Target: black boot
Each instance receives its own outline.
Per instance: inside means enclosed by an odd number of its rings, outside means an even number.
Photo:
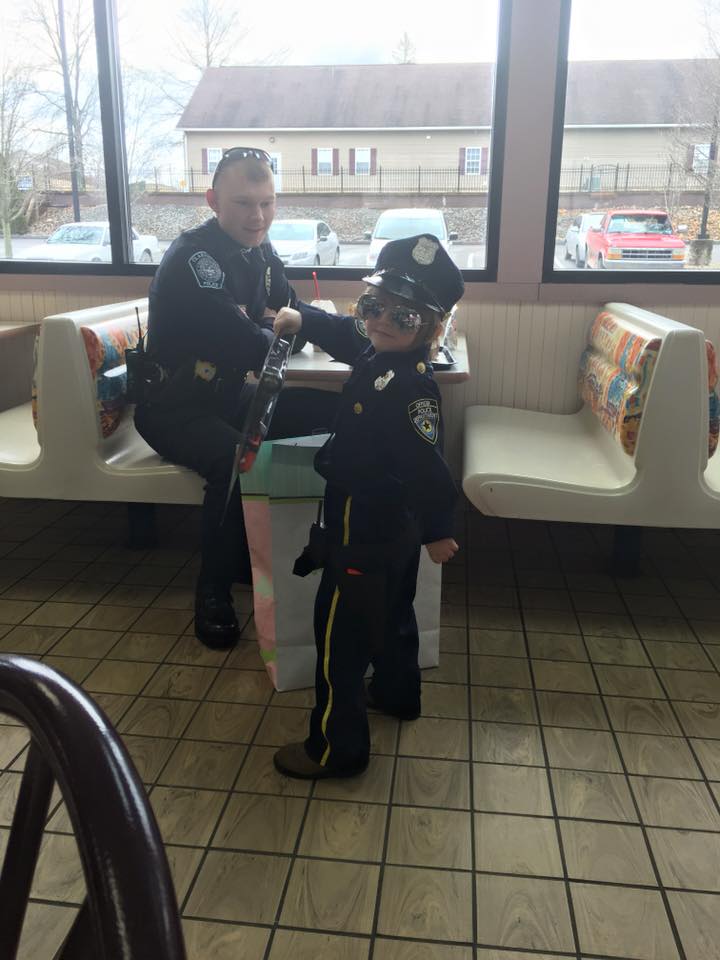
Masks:
[[[195,635],[206,646],[213,649],[227,649],[234,645],[239,635],[239,627],[229,589],[210,584],[202,584],[197,587],[195,606]]]

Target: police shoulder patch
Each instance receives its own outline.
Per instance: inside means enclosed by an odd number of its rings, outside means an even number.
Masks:
[[[368,337],[364,321],[359,317],[356,316],[354,321],[356,330],[359,334],[366,339],[368,339]]]
[[[215,259],[207,251],[196,251],[189,259],[188,264],[200,288],[217,289],[221,289],[224,281],[224,273]]]
[[[415,401],[408,406],[409,417],[414,430],[425,440],[434,445],[438,440],[439,410],[437,399],[429,398],[424,398]]]

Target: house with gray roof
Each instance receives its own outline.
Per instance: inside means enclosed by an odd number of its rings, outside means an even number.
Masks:
[[[394,172],[455,172],[467,190],[487,189],[495,64],[483,63],[314,66],[244,66],[207,68],[177,124],[185,135],[186,167],[208,179],[225,149],[236,144],[264,147],[274,159],[280,189],[285,175],[303,179],[303,189],[331,189],[341,176],[347,190],[360,178],[369,190],[375,178],[395,176]],[[711,60],[667,60],[659,61],[590,61],[569,63],[563,155],[563,167],[666,164],[673,157],[690,168],[702,159],[716,102],[707,91],[720,91],[719,62]]]

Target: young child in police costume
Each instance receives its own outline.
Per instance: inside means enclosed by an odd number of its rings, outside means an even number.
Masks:
[[[420,715],[420,671],[418,665],[418,633],[413,608],[421,543],[436,564],[450,560],[459,548],[452,535],[457,490],[442,454],[443,430],[440,395],[429,360],[429,349],[446,316],[465,291],[460,271],[434,236],[427,234],[386,243],[353,316],[337,316],[301,303],[299,310],[282,308],[275,319],[275,332],[284,335],[301,334],[339,360],[353,365],[353,371],[343,390],[333,433],[316,457],[315,468],[327,481],[324,502],[324,530],[316,529],[303,558],[305,570],[324,566],[315,604],[314,624],[317,650],[316,699],[307,740],[282,747],[275,755],[275,765],[285,775],[307,779],[355,776],[367,767],[370,749],[367,705],[408,721]],[[370,662],[375,669],[367,689],[363,680]]]

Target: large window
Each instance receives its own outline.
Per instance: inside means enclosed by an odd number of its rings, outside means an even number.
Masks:
[[[555,271],[587,270],[617,277],[628,270],[678,274],[682,271],[711,271],[720,268],[720,214],[718,210],[719,173],[717,159],[720,118],[720,5],[706,0],[687,0],[681,5],[653,0],[607,0],[601,6],[591,0],[573,0],[571,17],[554,257]]]
[[[161,250],[183,229],[201,222],[210,214],[203,199],[223,150],[238,145],[262,147],[274,157],[278,198],[277,218],[284,223],[313,220],[324,223],[338,239],[338,265],[368,268],[385,242],[377,231],[383,211],[391,211],[400,232],[433,223],[438,237],[462,268],[483,269],[486,263],[487,215],[490,180],[487,160],[491,146],[499,0],[449,0],[440,22],[435,9],[416,4],[409,23],[406,9],[371,0],[362,7],[362,25],[348,32],[346,8],[322,7],[322,30],[304,6],[281,0],[273,6],[271,30],[265,8],[225,2],[117,0],[132,223],[139,233],[156,236]],[[368,28],[381,22],[381,32]],[[419,219],[406,216],[418,209]]]
[[[384,242],[379,229],[384,212],[409,231],[418,223],[436,223],[437,237],[463,269],[482,270],[487,265],[488,224],[499,208],[491,189],[493,141],[499,0],[449,0],[439,21],[435,9],[415,4],[411,23],[404,8],[368,0],[362,11],[365,24],[382,23],[382,30],[347,30],[347,13],[341,6],[322,9],[322,31],[304,7],[282,0],[274,6],[270,30],[265,7],[242,7],[229,0],[159,0],[150,4],[143,0],[31,0],[15,15],[5,3],[0,22],[0,52],[3,61],[0,202],[5,257],[111,264],[95,272],[122,271],[132,263],[156,263],[178,233],[211,216],[204,197],[224,150],[239,145],[262,147],[272,156],[280,220],[314,219],[337,237],[338,265],[365,269],[374,264]],[[56,232],[72,222],[83,226],[71,232]]]
[[[62,9],[52,0],[34,0],[24,5],[2,4],[0,11],[0,253],[0,261],[30,260],[87,263],[110,262],[110,239],[106,199],[92,5],[83,0],[66,0]]]

